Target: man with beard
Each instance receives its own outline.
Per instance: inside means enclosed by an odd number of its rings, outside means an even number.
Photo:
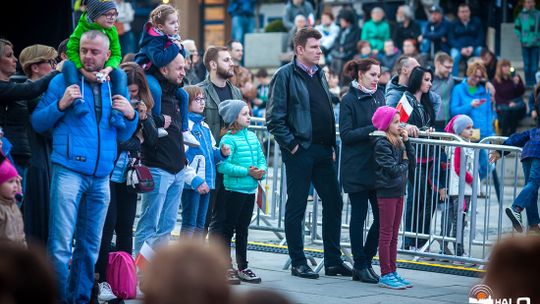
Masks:
[[[50,205],[48,250],[51,262],[56,272],[59,290],[59,303],[88,303],[94,281],[94,266],[98,256],[102,231],[110,199],[109,175],[113,169],[117,150],[117,142],[123,142],[129,139],[137,128],[138,116],[129,102],[123,95],[127,95],[127,87],[123,88],[125,94],[111,96],[110,85],[83,78],[83,82],[66,87],[63,75],[59,74],[52,80],[47,91],[40,101],[32,115],[32,125],[36,131],[41,133],[51,130],[54,144],[51,159],[53,165],[50,189]],[[111,54],[108,37],[100,31],[91,30],[81,35],[79,52],[84,71],[95,74],[101,70]],[[77,98],[84,98],[92,113],[81,118],[76,115],[71,106]],[[118,130],[108,122],[114,108],[122,113],[126,127]],[[73,239],[77,240],[72,255]]]
[[[204,56],[204,64],[208,72],[207,78],[202,82],[197,85],[203,88],[206,98],[206,104],[204,112],[206,120],[215,139],[219,142],[221,129],[225,125],[218,112],[218,106],[221,101],[232,99],[242,99],[242,93],[230,80],[234,75],[234,62],[229,52],[226,47],[220,47],[210,46],[207,50]]]
[[[227,47],[233,61],[234,65],[234,75],[231,79],[231,83],[235,86],[239,88],[242,94],[244,102],[245,100],[248,105],[252,105],[250,101],[256,98],[256,88],[253,84],[253,77],[251,72],[246,68],[242,66],[243,50],[243,44],[236,40],[232,40],[227,43]]]
[[[221,138],[221,130],[225,125],[218,111],[218,106],[222,101],[231,99],[242,100],[242,94],[240,90],[232,84],[230,80],[234,75],[234,62],[229,52],[226,47],[220,47],[210,46],[205,53],[203,61],[208,72],[207,78],[197,85],[203,88],[206,99],[206,105],[204,111],[206,122],[209,126],[214,138],[219,142]],[[223,175],[217,172],[215,189],[211,191],[209,212],[207,214],[206,226],[209,226],[210,237],[222,235],[219,233],[223,227],[225,212],[223,201],[225,190],[223,186]],[[231,273],[229,277],[231,283],[236,284],[240,282],[236,275]]]

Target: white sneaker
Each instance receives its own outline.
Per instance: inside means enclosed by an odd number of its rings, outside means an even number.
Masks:
[[[192,135],[190,131],[184,131],[183,134],[183,143],[188,146],[191,147],[200,147],[200,144],[198,140]]]
[[[98,300],[101,301],[109,301],[117,298],[112,291],[112,289],[108,282],[103,282],[98,284],[99,286],[99,291]]]
[[[163,128],[159,128],[157,129],[158,133],[158,137],[160,138],[164,137],[168,135],[168,132]]]
[[[238,278],[242,281],[252,283],[261,283],[261,278],[256,275],[251,269],[247,268],[243,270],[238,270]]]

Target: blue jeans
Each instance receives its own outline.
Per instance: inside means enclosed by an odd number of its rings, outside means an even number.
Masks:
[[[526,210],[528,225],[530,226],[540,224],[540,219],[538,211],[538,190],[540,186],[540,159],[532,158],[526,158],[522,163],[526,185],[515,199],[513,203],[512,207],[519,207]]]
[[[194,234],[202,237],[204,229],[209,202],[210,194],[200,195],[196,190],[188,189],[184,189],[182,196],[182,218],[181,237],[192,238]]]
[[[146,74],[147,81],[154,101],[154,106],[152,109],[152,115],[161,115],[161,100],[162,90],[160,85],[156,78],[150,74]],[[186,131],[189,130],[188,119],[188,99],[183,102],[179,103],[180,112],[182,120],[182,131]]]
[[[232,17],[232,39],[239,41],[244,45],[244,35],[247,33],[252,33],[254,29],[255,25],[255,20],[253,16],[236,15]]]
[[[527,86],[534,86],[536,82],[535,74],[538,69],[539,60],[540,52],[540,47],[522,47],[522,53],[524,65],[524,71],[526,83]]]
[[[153,191],[142,194],[142,210],[135,234],[135,253],[137,255],[145,241],[152,247],[156,248],[167,244],[171,233],[175,226],[183,189],[184,185],[184,169],[177,173],[173,174],[158,168],[149,168],[155,184]]]
[[[100,178],[92,176],[80,174],[54,163],[52,170],[52,185],[51,183],[48,250],[52,264],[56,272],[58,281],[60,303],[89,303],[91,292],[94,282],[94,268],[99,252],[103,226],[108,208],[110,197],[109,180],[108,176]],[[74,238],[76,240],[71,267],[69,263],[72,254],[72,247]]]
[[[454,61],[453,72],[452,70],[452,75],[457,77],[459,73],[459,71],[460,63],[462,59],[466,59],[466,57],[463,57],[461,53],[461,49],[453,48],[452,47],[450,54]],[[481,46],[474,48],[473,52],[471,56],[480,56],[480,55],[482,48]]]
[[[118,94],[123,95],[129,100],[131,98],[127,94],[126,88],[128,84],[127,81],[127,75],[123,70],[118,68],[114,68],[109,75],[111,80],[110,82],[111,86],[111,93],[113,96]],[[75,84],[81,86],[81,75],[78,71],[74,63],[70,60],[66,60],[63,65],[62,70],[65,80],[66,87]],[[122,94],[125,92],[126,94]]]

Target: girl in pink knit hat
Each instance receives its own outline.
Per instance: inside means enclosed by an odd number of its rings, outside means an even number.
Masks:
[[[23,221],[22,215],[16,203],[16,196],[19,191],[20,193],[20,177],[15,168],[5,156],[0,155],[3,159],[0,164],[0,240],[9,240],[22,245],[26,245]]]
[[[394,289],[403,289],[412,287],[411,283],[399,276],[396,271],[397,247],[398,234],[403,210],[403,200],[409,174],[414,174],[415,160],[415,151],[408,139],[408,132],[400,126],[400,114],[395,108],[384,106],[378,108],[372,118],[372,123],[377,129],[386,133],[384,137],[376,137],[375,142],[375,160],[377,164],[376,174],[377,178],[376,183],[380,222],[379,243],[379,257],[381,272],[381,277],[379,281],[379,286]]]

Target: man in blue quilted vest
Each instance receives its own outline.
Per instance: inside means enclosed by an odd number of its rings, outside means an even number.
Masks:
[[[60,303],[89,303],[94,279],[94,267],[98,254],[103,227],[110,199],[109,184],[109,176],[114,166],[118,142],[126,141],[131,137],[137,126],[138,116],[127,99],[121,95],[128,96],[126,86],[124,94],[111,96],[111,88],[109,82],[93,82],[79,74],[79,83],[66,87],[63,75],[59,74],[51,82],[47,91],[42,98],[32,116],[32,125],[37,132],[52,131],[53,149],[51,160],[53,165],[51,189],[48,251],[58,279]],[[86,74],[99,72],[110,55],[108,37],[97,31],[88,31],[82,35],[80,42],[80,57]],[[118,130],[110,124],[110,118],[113,108],[123,113],[126,129]],[[74,100],[82,97],[91,114],[84,117],[78,117],[71,106]],[[72,255],[72,247],[74,238],[76,245]]]

